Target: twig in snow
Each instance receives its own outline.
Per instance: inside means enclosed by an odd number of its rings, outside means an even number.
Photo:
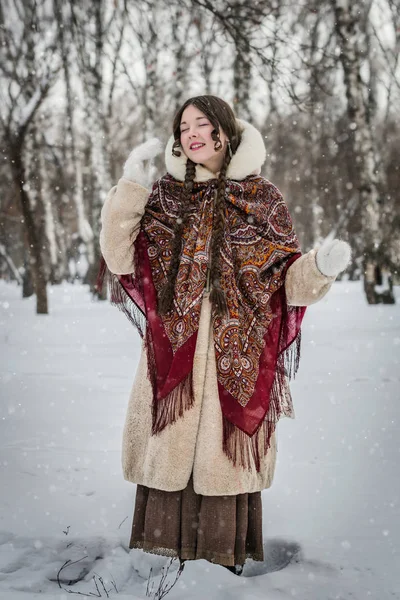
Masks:
[[[175,579],[171,584],[166,583],[166,579],[170,568],[172,564],[176,557],[171,558],[167,567],[162,567],[162,574],[158,588],[153,596],[153,600],[162,600],[170,591],[174,587],[182,573],[184,568],[184,563],[180,563],[180,566],[176,572]],[[151,575],[151,569],[150,572]]]
[[[57,574],[57,580],[59,587],[63,589],[60,581],[60,577],[59,577],[61,572],[65,567],[70,565],[75,564],[88,557],[88,555],[85,556],[75,561],[72,561],[69,559],[64,563],[60,569]]]
[[[149,594],[149,586],[152,572],[152,568],[151,566],[147,582],[146,595],[147,598],[152,592],[153,587],[153,583]]]
[[[96,574],[98,578],[103,587],[104,590],[107,596],[108,599],[109,595],[108,592],[111,590],[106,590],[103,579],[99,574],[95,573],[95,576]],[[111,581],[111,585],[112,584],[116,592],[118,593],[118,591],[115,583],[112,579]]]
[[[127,515],[123,520],[118,527],[119,530],[121,526],[125,521],[128,517]]]

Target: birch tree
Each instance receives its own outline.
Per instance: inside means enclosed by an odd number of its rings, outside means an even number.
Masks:
[[[400,3],[389,0],[385,3],[380,2],[373,6],[373,17],[368,22],[368,42],[369,84],[368,104],[369,108],[369,121],[373,138],[379,141],[378,163],[385,194],[381,205],[382,219],[383,239],[392,273],[400,273],[400,208],[398,200],[398,186],[393,181],[399,171],[398,161],[392,159],[396,154],[396,141],[398,155],[398,127],[394,124],[398,123],[398,108],[400,101]],[[377,116],[379,112],[379,105],[384,105],[384,101],[378,102],[379,92],[384,90],[386,104],[382,126],[377,125]]]
[[[268,51],[271,43],[268,27],[264,27],[267,18],[276,8],[275,0],[260,0],[255,3],[249,3],[244,0],[229,0],[222,5],[208,0],[188,0],[191,5],[202,12],[213,16],[216,34],[233,49],[233,60],[230,66],[232,73],[233,101],[233,107],[244,119],[251,119],[250,101],[253,89],[253,77],[255,72],[261,77],[265,77],[265,72],[273,66],[270,55]]]
[[[204,94],[211,94],[213,87],[213,78],[216,79],[217,61],[220,54],[220,46],[215,42],[216,36],[216,26],[215,19],[211,16],[199,10],[194,11],[193,22],[196,29],[197,39],[199,46],[198,54],[200,59],[200,67],[202,76],[204,80]]]
[[[238,31],[234,29],[233,40],[235,51],[233,66],[233,85],[234,95],[233,108],[241,114],[244,119],[251,120],[250,98],[252,83],[251,49],[247,37],[237,36]],[[242,1],[240,0],[231,3],[230,10],[232,17],[237,23],[242,23],[245,28],[246,26],[243,18],[246,8]]]
[[[40,224],[36,219],[29,192],[31,183],[28,179],[27,174],[25,149],[27,137],[35,117],[58,73],[58,62],[55,53],[55,32],[48,14],[45,1],[31,4],[16,0],[12,3],[5,0],[0,1],[0,23],[1,55],[0,66],[3,76],[4,83],[1,87],[2,105],[1,121],[8,158],[14,184],[18,192],[28,246],[30,267],[32,271],[37,313],[45,314],[48,312],[45,268],[42,253],[43,241],[40,234]]]
[[[301,75],[308,82],[308,91],[305,100],[307,108],[308,135],[304,141],[306,150],[309,176],[308,195],[308,207],[310,212],[309,247],[315,247],[321,243],[324,238],[322,224],[324,213],[324,202],[321,193],[321,185],[319,169],[321,154],[325,155],[327,150],[323,145],[323,120],[324,106],[328,96],[332,93],[331,71],[333,67],[332,62],[328,59],[331,49],[331,36],[326,29],[327,12],[326,7],[320,5],[316,2],[307,4],[300,15],[299,23],[303,40],[302,46],[303,50]]]
[[[160,35],[163,23],[165,23],[166,12],[159,2],[143,3],[139,6],[135,6],[133,11],[130,11],[131,17],[131,30],[139,43],[143,76],[139,94],[139,100],[141,116],[140,121],[140,142],[144,141],[155,133],[156,124],[160,122],[159,107],[164,99],[160,77],[162,73],[162,64],[161,64],[163,45]]]
[[[201,32],[200,23],[201,17],[186,12],[179,6],[172,6],[170,22],[171,50],[174,62],[174,69],[172,75],[170,87],[170,93],[172,97],[172,104],[174,113],[178,110],[182,102],[190,81],[190,68],[192,60],[195,56],[193,52],[193,39],[192,34],[195,34],[194,24],[195,20],[199,26],[199,33]]]
[[[71,172],[71,176],[73,183],[71,192],[72,200],[76,215],[77,235],[74,239],[74,243],[84,242],[89,259],[89,264],[94,262],[95,256],[93,231],[88,219],[86,205],[84,201],[83,180],[83,153],[79,152],[80,141],[77,134],[78,133],[74,97],[72,62],[76,56],[72,40],[72,17],[69,5],[61,2],[61,0],[53,0],[53,8],[57,26],[58,41],[62,65],[62,69],[65,87],[66,130],[67,134],[64,146],[64,169]]]
[[[347,112],[350,124],[350,136],[355,164],[358,174],[358,191],[362,209],[362,225],[364,244],[363,268],[364,274],[364,288],[368,304],[375,304],[380,302],[394,303],[394,297],[390,281],[386,251],[382,243],[382,225],[380,211],[381,194],[379,176],[377,172],[374,151],[374,143],[368,121],[365,95],[366,91],[361,74],[362,60],[362,34],[360,22],[364,15],[365,4],[359,0],[331,0],[335,16],[335,29],[340,50],[340,60],[342,64],[347,101]],[[377,287],[385,282],[384,290]],[[386,282],[381,275],[386,273]]]
[[[100,230],[100,212],[108,191],[111,187],[111,177],[109,157],[109,140],[107,120],[105,81],[106,41],[112,21],[115,17],[115,7],[111,5],[111,14],[107,9],[107,4],[105,0],[99,0],[93,3],[88,1],[78,3],[76,0],[70,0],[70,5],[73,39],[75,44],[80,76],[84,93],[84,105],[86,132],[91,142],[91,195],[89,207],[89,216],[95,242],[93,246],[89,245],[89,253],[88,257],[89,267],[86,278],[93,292],[100,259],[100,251],[98,242]]]

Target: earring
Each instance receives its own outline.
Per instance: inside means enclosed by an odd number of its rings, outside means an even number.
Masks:
[[[232,151],[231,144],[230,140],[229,139],[227,143],[227,144],[230,157],[231,159],[233,155]]]

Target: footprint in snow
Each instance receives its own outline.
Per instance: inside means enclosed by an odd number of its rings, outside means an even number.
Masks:
[[[246,577],[251,577],[280,570],[292,563],[300,562],[303,558],[301,545],[297,542],[276,538],[267,541],[264,545],[264,561],[256,561],[250,560],[244,565],[243,575]]]

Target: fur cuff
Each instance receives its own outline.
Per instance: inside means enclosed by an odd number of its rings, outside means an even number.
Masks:
[[[316,263],[318,268],[323,275],[336,277],[340,272],[344,271],[350,262],[351,254],[351,248],[345,241],[334,239],[334,240],[323,243],[321,247],[317,252],[316,257]]]

